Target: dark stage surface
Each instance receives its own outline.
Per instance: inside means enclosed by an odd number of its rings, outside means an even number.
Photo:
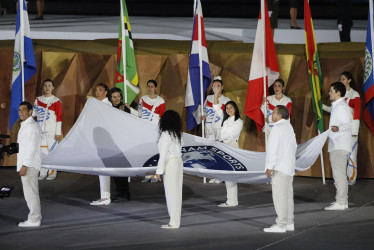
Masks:
[[[28,211],[23,195],[20,178],[14,168],[0,168],[0,185],[14,185],[15,189],[10,198],[0,200],[0,250],[15,249],[355,249],[373,249],[374,241],[374,180],[360,179],[349,191],[350,208],[345,211],[323,211],[324,207],[334,200],[333,180],[328,180],[325,186],[319,178],[294,177],[295,206],[295,223],[296,231],[283,234],[265,234],[262,229],[274,223],[275,213],[271,196],[271,186],[266,184],[254,185],[239,184],[239,206],[234,208],[220,208],[216,205],[225,200],[225,184],[202,184],[202,178],[184,175],[182,222],[180,230],[164,230],[159,227],[168,222],[168,218],[162,183],[142,183],[136,180],[130,183],[132,201],[113,203],[107,206],[90,206],[89,201],[99,198],[99,181],[97,176],[92,176],[67,173],[60,173],[55,181],[40,181],[41,202],[43,218],[41,227],[36,229],[24,229],[16,227],[18,223],[26,218]]]

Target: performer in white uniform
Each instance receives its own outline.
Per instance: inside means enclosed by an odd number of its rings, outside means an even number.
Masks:
[[[284,88],[284,82],[282,79],[278,79],[274,81],[273,85],[273,89],[275,93],[274,95],[269,95],[266,99],[264,98],[262,104],[261,109],[265,117],[265,121],[264,132],[270,133],[271,129],[273,125],[273,121],[271,120],[273,111],[277,105],[282,105],[287,107],[289,111],[290,116],[291,115],[292,107],[292,103],[291,99],[283,94]],[[265,105],[265,101],[266,100],[266,108]]]
[[[28,207],[30,211],[27,220],[18,224],[19,227],[39,227],[41,224],[41,210],[39,193],[38,178],[39,171],[41,167],[41,131],[39,127],[32,117],[31,118],[33,106],[27,102],[22,102],[19,106],[19,115],[21,120],[22,120],[20,129],[18,135],[17,141],[19,145],[19,151],[17,155],[17,171],[20,174],[21,178],[24,196]]]
[[[352,88],[351,89],[351,84],[355,83],[353,76],[350,72],[342,72],[340,76],[340,81],[345,85],[346,89],[346,93],[344,97],[345,100],[349,106],[351,110],[353,116],[351,132],[352,134],[352,138],[350,146],[351,146],[351,152],[349,156],[349,160],[347,170],[348,181],[350,185],[354,185],[356,181],[357,173],[357,159],[358,141],[358,137],[360,122],[361,102],[359,93]],[[323,110],[327,111],[327,112],[331,113],[331,107],[323,104]]]
[[[54,88],[53,81],[49,79],[45,79],[43,85],[43,95],[36,98],[34,104],[32,116],[36,118],[36,120],[40,127],[42,131],[42,153],[47,154],[53,150],[57,145],[62,133],[61,129],[62,123],[62,107],[60,99],[53,95],[52,92]],[[44,180],[47,176],[47,180],[54,180],[57,175],[57,170],[48,169],[42,168],[40,172],[39,180]]]
[[[331,115],[329,123],[329,128],[332,131],[329,135],[328,149],[330,160],[336,191],[335,201],[329,206],[324,208],[326,210],[344,210],[348,208],[348,182],[346,172],[349,153],[350,155],[351,148],[350,144],[351,140],[352,116],[350,108],[344,99],[346,88],[341,82],[336,82],[331,85],[329,94],[332,105]]]
[[[243,122],[240,118],[239,110],[236,103],[232,101],[228,101],[225,106],[225,110],[222,127],[219,141],[229,145],[237,148],[239,147],[238,142],[241,131],[243,127]],[[227,201],[217,206],[222,207],[233,207],[238,205],[238,192],[237,183],[229,182],[226,181]]]
[[[182,135],[181,128],[181,120],[179,114],[172,110],[168,110],[162,116],[159,124],[160,136],[158,144],[159,154],[159,159],[156,172],[158,180],[161,181],[161,173],[163,176],[166,201],[170,220],[167,225],[162,225],[161,228],[168,229],[174,229],[180,227],[182,200],[183,172],[183,163],[181,155],[181,139]]]
[[[205,121],[205,135],[207,139],[215,140],[219,140],[224,113],[224,108],[226,104],[230,99],[222,94],[223,88],[223,84],[222,80],[220,76],[216,76],[213,81],[211,86],[214,94],[212,95],[208,95],[204,103],[204,113],[200,120]],[[221,183],[221,181],[215,179],[211,179],[208,183]],[[198,108],[197,111],[200,112],[201,108]]]
[[[99,175],[100,187],[101,197],[99,200],[90,202],[90,205],[109,205],[111,202],[111,198],[110,200],[111,195],[110,188],[110,176],[105,176]],[[108,98],[109,94],[109,88],[106,84],[102,83],[99,83],[95,88],[95,97],[99,100],[107,105],[112,107],[112,103],[110,102]]]
[[[156,94],[157,88],[157,82],[154,80],[149,80],[147,83],[147,95],[142,96],[139,102],[138,109],[137,111],[131,107],[126,103],[126,107],[130,109],[132,114],[152,123],[158,125],[160,118],[165,111],[165,104],[164,99]],[[145,176],[144,182],[157,182],[157,179],[155,175],[153,176]]]
[[[273,111],[272,118],[274,125],[270,134],[266,151],[266,159],[265,168],[267,177],[272,179],[272,194],[275,210],[277,215],[276,224],[268,228],[264,228],[264,231],[270,233],[284,233],[287,231],[294,231],[294,211],[293,188],[293,177],[295,172],[296,152],[297,146],[295,134],[292,126],[289,120],[289,110],[283,105],[277,105]]]

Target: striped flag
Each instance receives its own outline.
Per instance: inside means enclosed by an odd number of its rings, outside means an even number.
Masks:
[[[250,72],[247,93],[245,108],[244,113],[253,120],[256,124],[258,131],[261,131],[264,125],[264,117],[261,109],[261,105],[264,95],[264,89],[266,89],[266,97],[268,89],[279,76],[279,71],[274,44],[266,2],[262,0],[261,3],[265,9],[264,13],[266,17],[263,19],[260,12],[256,33],[255,42],[253,52]],[[263,59],[263,52],[265,55],[265,63]],[[264,77],[265,79],[265,87],[264,84]],[[264,47],[265,51],[262,51]]]
[[[374,134],[374,87],[373,64],[373,54],[374,40],[373,20],[374,16],[373,11],[373,1],[371,0],[369,2],[369,14],[367,28],[366,48],[365,55],[365,62],[364,85],[363,89],[364,95],[363,97],[364,101],[364,105],[363,118],[365,122]]]
[[[308,0],[304,0],[304,23],[305,29],[306,51],[306,56],[308,68],[309,77],[311,86],[312,94],[313,109],[315,116],[315,121],[317,129],[321,132],[324,132],[324,127],[322,105],[321,93],[323,82],[322,74],[320,64],[315,38],[313,23]]]
[[[29,22],[27,10],[24,0],[18,0],[18,7],[16,27],[15,43],[14,47],[13,70],[12,80],[11,95],[11,103],[10,112],[9,129],[11,129],[15,122],[18,120],[19,116],[18,112],[19,108],[19,104],[24,100],[24,84],[37,72],[33,47],[30,32]]]
[[[200,0],[196,0],[195,4],[195,8],[193,24],[192,41],[189,65],[188,77],[186,91],[185,103],[185,107],[187,107],[187,129],[191,130],[201,123],[200,117],[196,114],[201,114],[201,112],[196,112],[199,106],[205,98],[205,93],[211,81],[211,77],[206,43],[202,10]],[[201,84],[201,75],[202,77],[202,87]],[[200,60],[203,63],[200,66]]]
[[[121,15],[119,29],[119,34],[117,54],[116,82],[116,87],[120,88],[123,91],[124,95],[127,93],[127,99],[126,96],[124,101],[130,104],[134,99],[139,92],[138,83],[138,77],[133,43],[131,29],[125,0],[121,0]],[[126,79],[126,92],[124,89],[124,79]],[[126,55],[122,58],[124,53]],[[126,71],[123,69],[126,68]]]

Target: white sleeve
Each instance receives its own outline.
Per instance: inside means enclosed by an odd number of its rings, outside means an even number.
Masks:
[[[331,113],[332,108],[330,107],[332,106],[328,106],[324,104],[323,103],[322,108],[323,110],[329,113]]]
[[[22,161],[21,163],[23,166],[30,167],[33,160],[37,151],[37,146],[39,145],[40,147],[40,143],[38,143],[38,140],[40,140],[40,135],[33,127],[29,125],[29,126],[25,128],[27,130],[23,133],[27,135],[27,147],[24,148],[26,149],[23,153],[22,157]]]
[[[159,157],[158,166],[157,164],[156,174],[162,174],[164,173],[166,160],[167,154],[169,150],[169,148],[171,144],[171,140],[170,136],[167,132],[163,132],[161,135],[161,136],[158,143]]]
[[[279,131],[276,130],[279,130],[275,126],[270,134],[266,151],[266,158],[265,169],[274,170],[275,165],[278,152],[279,140]]]

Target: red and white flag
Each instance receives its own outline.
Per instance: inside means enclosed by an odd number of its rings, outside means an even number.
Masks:
[[[245,108],[244,113],[256,123],[258,131],[262,130],[264,123],[264,116],[261,110],[261,105],[264,94],[264,89],[266,89],[266,97],[268,94],[268,89],[279,76],[279,69],[276,56],[270,21],[266,4],[266,1],[262,0],[261,5],[265,7],[265,19],[262,19],[261,12],[258,22],[254,46],[249,78]],[[264,53],[265,61],[263,58],[263,52]]]

